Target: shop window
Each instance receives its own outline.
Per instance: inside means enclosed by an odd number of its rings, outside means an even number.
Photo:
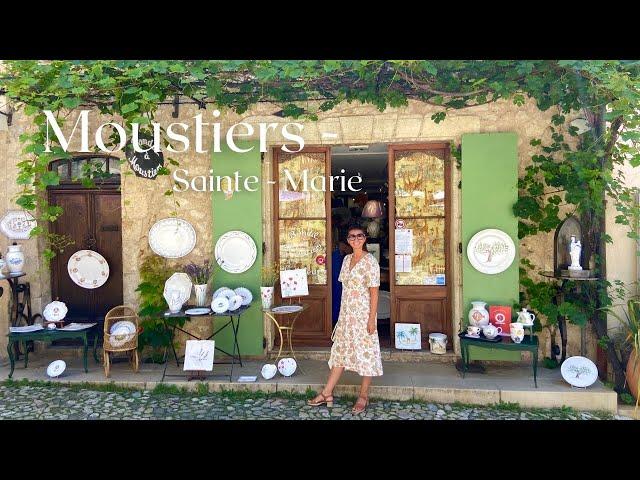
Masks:
[[[62,159],[51,162],[49,169],[58,173],[61,183],[79,183],[80,179],[88,174],[93,178],[95,182],[106,183],[120,183],[120,160],[114,157],[90,155],[88,156],[77,156],[67,159]]]
[[[445,280],[445,183],[444,160],[438,152],[420,151],[397,151],[395,159],[395,205],[396,219],[404,220],[406,228],[413,230],[411,264],[405,273],[396,271],[396,285],[443,285]]]
[[[315,177],[325,177],[325,153],[302,152],[293,154],[279,154],[278,171],[279,186],[278,193],[278,229],[280,260],[280,270],[306,268],[310,284],[323,285],[327,284],[326,257],[327,248],[326,241],[326,230],[327,226],[326,215],[325,192],[313,190],[311,183]]]

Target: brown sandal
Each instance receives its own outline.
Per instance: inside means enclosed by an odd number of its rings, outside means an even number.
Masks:
[[[363,413],[367,408],[369,404],[369,400],[368,397],[358,397],[354,406],[352,409],[352,414],[357,415]],[[360,400],[364,400],[364,406],[360,407],[358,406],[362,404],[361,403]]]
[[[321,391],[314,399],[310,400],[307,401],[307,405],[312,406],[320,406],[326,404],[328,408],[329,407],[333,407],[333,395],[329,395],[325,396]],[[320,396],[320,400],[316,400],[319,398]]]

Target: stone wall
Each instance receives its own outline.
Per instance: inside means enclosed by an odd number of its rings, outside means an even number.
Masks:
[[[505,101],[448,113],[446,121],[436,124],[430,119],[436,108],[412,100],[406,108],[388,108],[383,114],[372,106],[345,103],[329,112],[320,113],[318,122],[304,122],[304,138],[307,145],[351,144],[356,143],[449,141],[459,146],[463,133],[503,132],[512,131],[519,135],[518,147],[521,175],[535,150],[528,144],[532,137],[550,141],[549,121],[555,111],[540,112],[531,100],[521,107]],[[150,252],[146,234],[153,223],[175,211],[195,227],[197,234],[197,245],[190,254],[174,263],[180,265],[213,257],[211,196],[207,193],[190,191],[177,193],[174,197],[163,195],[173,184],[170,177],[158,177],[155,181],[124,174],[122,178],[122,199],[124,286],[124,303],[137,305],[136,289],[139,282],[139,267],[144,256]],[[21,148],[18,138],[29,125],[28,119],[17,113],[11,127],[0,133],[0,191],[0,210],[11,208],[11,199],[18,190],[14,182]],[[172,106],[163,106],[155,119],[163,125],[178,121],[193,124],[192,116],[202,113],[206,121],[220,121],[223,134],[231,124],[244,121],[254,124],[261,122],[286,123],[292,121],[271,115],[280,108],[263,102],[241,116],[227,111],[217,120],[213,119],[211,105],[205,112],[194,105],[181,105],[179,119],[171,118]],[[461,257],[456,248],[460,234],[460,198],[458,186],[460,172],[452,165],[452,237],[450,245],[453,262],[453,325],[456,332],[461,318]],[[49,272],[42,268],[35,239],[26,241],[27,271],[32,286],[34,309],[39,312],[50,299]],[[541,270],[552,270],[553,233],[534,237],[521,242],[521,255],[530,260]],[[192,144],[188,153],[166,155],[180,162],[181,168],[189,169],[189,176],[209,175],[210,155],[194,153],[194,128],[190,128],[187,134]],[[263,217],[266,262],[273,256],[271,213],[271,190],[265,187]],[[569,335],[569,355],[577,354],[579,348],[579,334],[571,327]],[[1,299],[0,330],[6,331],[7,295]],[[264,178],[271,176],[271,151],[264,156]],[[95,115],[90,116],[92,133],[98,124],[113,120]],[[268,141],[271,146],[285,143],[285,139],[272,131]],[[206,127],[203,131],[203,146],[211,146],[212,130]],[[589,357],[595,358],[595,341],[589,337]],[[273,337],[269,322],[265,322],[265,335],[271,343]],[[545,331],[541,343],[542,354],[549,351]],[[334,133],[336,137],[328,140],[321,135],[326,132]],[[0,237],[0,248],[6,252],[6,239]],[[76,122],[72,115],[65,131]],[[79,147],[73,141],[71,149]],[[0,356],[5,351],[0,344]]]

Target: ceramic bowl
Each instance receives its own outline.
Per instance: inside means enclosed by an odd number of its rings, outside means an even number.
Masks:
[[[273,378],[278,370],[275,364],[264,364],[261,370],[261,373],[262,377],[266,380]]]
[[[297,365],[295,359],[291,358],[284,358],[278,361],[278,370],[283,376],[288,377],[292,375],[296,371]]]

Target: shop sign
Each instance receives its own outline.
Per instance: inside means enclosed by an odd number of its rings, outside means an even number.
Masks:
[[[398,219],[395,222],[395,228],[398,229],[404,229],[406,225],[404,220]]]
[[[150,179],[156,179],[159,169],[164,166],[164,158],[162,152],[155,152],[153,149],[153,137],[146,138],[141,136],[138,143],[141,149],[150,149],[145,152],[136,152],[131,142],[128,143],[125,149],[125,154],[131,168],[137,176]]]

